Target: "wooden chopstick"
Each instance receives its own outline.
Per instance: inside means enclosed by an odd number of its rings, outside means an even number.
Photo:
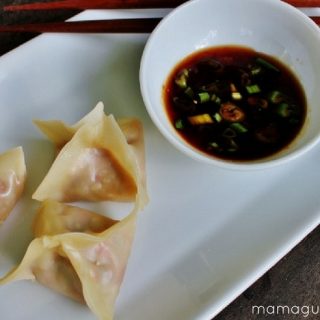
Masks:
[[[315,17],[310,16],[309,18],[311,18],[316,24],[320,26],[320,17],[319,16]]]
[[[150,33],[160,21],[162,18],[138,18],[136,19],[125,19],[103,20],[89,20],[83,21],[61,22],[36,23],[16,25],[0,25],[0,32],[16,32],[41,33],[45,32],[64,33]]]
[[[0,32],[17,32],[40,33],[48,32],[49,33],[148,33],[152,32],[156,25],[160,22],[161,18],[143,18],[139,19],[126,19],[104,20],[91,20],[83,21],[61,22],[37,23],[32,24],[10,25],[0,25]],[[320,17],[309,17],[319,25],[320,23]]]
[[[98,9],[130,9],[153,8],[172,8],[176,7],[187,0],[90,0],[59,0],[61,1],[45,2],[46,3],[39,2],[26,4],[10,5],[4,7],[3,10],[8,11],[39,10],[70,9],[75,10]]]
[[[4,7],[3,10],[8,11],[36,10],[43,10],[66,9],[80,10],[93,9],[120,9],[143,8],[173,8],[187,1],[185,0],[59,0],[51,2],[41,2],[25,4],[9,5]],[[320,7],[320,0],[281,0],[297,7]]]
[[[29,32],[34,33],[53,32],[76,33],[150,33],[160,21],[160,18],[140,18],[138,19],[95,20],[85,21],[59,22],[38,23],[15,25],[0,25],[0,32]],[[5,6],[3,10],[10,11],[30,10],[73,9],[110,9],[153,8],[174,8],[187,0],[57,0],[57,1],[41,3],[41,2],[17,5]],[[320,0],[282,0],[297,7],[320,7]],[[309,17],[319,25],[320,25],[320,17]]]
[[[288,3],[292,5],[293,6],[298,7],[311,8],[320,7],[320,1],[318,0],[281,0]]]

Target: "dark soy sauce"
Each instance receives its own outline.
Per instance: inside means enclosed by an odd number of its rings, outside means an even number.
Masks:
[[[305,121],[307,108],[305,94],[301,84],[291,70],[276,58],[253,50],[249,48],[236,46],[212,47],[211,48],[196,52],[182,60],[171,72],[164,86],[163,97],[166,110],[172,124],[183,138],[190,144],[205,153],[219,158],[238,161],[257,160],[274,154],[287,147],[295,138],[301,130]]]

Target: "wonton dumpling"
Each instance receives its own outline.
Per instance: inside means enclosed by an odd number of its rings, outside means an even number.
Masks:
[[[59,120],[53,120],[47,121],[35,119],[33,121],[36,125],[48,138],[51,141],[56,145],[58,149],[61,149],[67,142],[71,140],[71,139],[75,133],[82,125],[91,123],[92,124],[100,121],[105,116],[104,111],[104,106],[102,102],[99,102],[94,109],[74,125],[70,126]]]
[[[91,235],[83,233],[67,233],[51,236],[44,236],[33,240],[29,246],[21,264],[0,280],[0,285],[13,281],[27,279],[36,279],[44,285],[56,290],[61,293],[80,301],[84,300],[96,316],[102,320],[111,320],[113,317],[115,301],[120,289],[130,252],[135,231],[136,213],[133,213],[110,228],[98,235]]]
[[[70,232],[100,233],[114,225],[117,221],[91,211],[74,206],[64,204],[51,200],[46,200],[41,205],[38,210],[34,220],[33,230],[35,237],[40,237],[46,235],[52,235]]]
[[[91,112],[90,112],[79,121],[73,125],[70,126],[59,120],[51,120],[47,121],[34,119],[33,121],[37,126],[48,138],[51,142],[55,144],[59,151],[65,144],[71,140],[73,136],[80,127],[86,124],[94,124],[102,120],[102,118],[106,116],[104,112],[104,106],[102,102],[99,102]],[[119,118],[117,121],[129,145],[133,150],[137,159],[140,171],[141,184],[146,188],[145,160],[143,127],[141,123],[138,119],[130,118]]]
[[[23,192],[26,178],[26,168],[23,150],[22,147],[16,147],[18,148],[11,149],[0,155],[0,224],[6,219],[14,207]]]
[[[90,201],[101,201],[105,200],[124,201],[133,201],[138,197],[142,207],[147,200],[145,188],[142,182],[141,170],[133,150],[128,144],[119,126],[111,114],[102,118],[99,122],[92,125],[90,123],[82,125],[71,139],[62,149],[58,155],[48,173],[38,188],[33,195],[33,199],[41,201],[48,199],[52,199],[62,202],[69,202],[85,200]]]
[[[143,129],[142,125],[140,121],[136,119],[126,118],[122,118],[117,120],[122,132],[125,136],[128,144],[135,154],[137,160],[139,172],[139,177],[142,190],[141,194],[142,192],[141,201],[143,202],[142,206],[147,202],[146,185],[146,176],[145,155],[144,138]]]
[[[78,129],[82,126],[89,123],[93,125],[101,120],[105,116],[103,103],[99,102],[91,112],[90,112],[75,124],[70,126],[59,120],[50,120],[46,121],[37,119],[33,120],[34,124],[46,135],[51,142],[55,144],[58,149],[61,149],[66,143],[70,141]],[[133,146],[136,153],[139,159],[143,164],[144,168],[144,146],[143,131],[141,123],[139,120],[132,118],[119,118],[117,121],[127,140],[128,144]]]
[[[30,244],[20,265],[12,270],[2,278],[0,278],[0,285],[6,284],[12,281],[27,280],[35,280],[47,287],[56,291],[77,301],[85,303],[83,295],[81,282],[70,261],[64,254],[61,247],[61,243],[53,237],[43,237],[34,239]]]
[[[148,201],[146,189],[145,160],[143,129],[141,122],[137,119],[125,118],[117,120],[117,122],[113,121],[112,125],[102,128],[101,124],[105,122],[110,123],[110,116],[106,116],[103,110],[104,105],[100,102],[91,112],[74,125],[70,126],[61,121],[47,121],[35,120],[34,122],[51,141],[56,145],[58,149],[62,147],[67,143],[75,138],[75,134],[83,127],[86,127],[86,134],[80,135],[79,139],[88,139],[90,136],[90,131],[96,131],[97,126],[105,131],[97,137],[90,140],[94,145],[98,139],[100,144],[105,139],[107,146],[112,145],[115,152],[118,156],[118,161],[122,155],[127,161],[129,155],[130,161],[134,168],[134,182],[136,190],[129,195],[115,196],[106,195],[95,197],[88,194],[84,195],[79,195],[70,199],[60,198],[55,195],[51,196],[48,193],[42,194],[37,193],[38,189],[34,195],[34,199],[41,200],[48,198],[52,198],[59,201],[75,201],[75,199],[81,200],[98,201],[104,200],[127,201],[131,201],[135,198],[141,210]],[[90,146],[82,144],[82,148],[86,147],[87,155],[81,154],[85,160],[86,164],[82,166],[82,170],[85,165],[89,169],[87,173],[91,176],[97,173],[91,171],[95,165],[91,161],[96,161],[108,172],[108,165],[111,169],[111,180],[117,171],[119,175],[120,168],[112,158],[112,154],[107,154],[101,149],[91,147],[91,157],[88,150]],[[125,149],[121,156],[119,153],[119,148]],[[113,141],[108,141],[113,139],[117,139],[119,147]],[[117,188],[118,179],[116,179],[115,187]],[[94,181],[90,181],[91,187]],[[126,143],[121,136],[125,137]],[[83,182],[87,187],[87,182]],[[73,165],[70,161],[70,166]],[[80,189],[81,182],[78,188]]]

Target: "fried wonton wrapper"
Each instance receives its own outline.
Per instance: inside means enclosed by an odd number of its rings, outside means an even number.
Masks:
[[[37,280],[44,285],[79,301],[85,301],[94,314],[101,320],[111,320],[113,317],[115,301],[124,275],[134,236],[136,220],[136,213],[132,212],[129,216],[98,235],[92,235],[84,233],[72,232],[37,238],[31,242],[20,265],[0,280],[0,285],[13,281],[26,279]]]
[[[53,199],[60,202],[89,201],[102,201],[106,200],[117,201],[132,201],[137,200],[141,208],[147,201],[147,196],[143,180],[144,176],[141,172],[141,167],[134,151],[129,145],[117,122],[112,115],[101,117],[100,121],[92,125],[92,123],[86,123],[79,128],[68,143],[64,145],[54,162],[48,173],[38,188],[33,195],[33,199],[40,201],[48,199]]]
[[[99,103],[91,112],[74,125],[69,126],[61,121],[46,121],[34,120],[35,123],[57,147],[62,149],[45,179],[34,194],[33,198],[40,201],[50,198],[59,201],[66,201],[70,202],[79,200],[100,201],[104,200],[125,201],[138,200],[141,209],[147,203],[148,199],[146,191],[145,162],[143,131],[141,122],[136,119],[121,119],[116,122],[113,116],[105,116],[103,109],[103,104]],[[71,179],[69,184],[54,176],[65,174]],[[70,192],[66,195],[62,189],[58,195],[57,188],[63,189],[67,184]],[[62,169],[67,165],[69,169]],[[76,169],[80,172],[75,173]],[[73,185],[71,180],[75,181]]]
[[[18,148],[11,149],[0,155],[0,224],[7,218],[22,194],[24,188],[26,177],[26,168],[23,150],[22,147],[16,147]]]
[[[60,203],[53,200],[45,200],[40,206],[34,219],[33,230],[35,237],[39,237],[65,233],[70,232],[82,232],[92,234],[100,233],[114,225],[117,221],[91,211],[74,206]]]

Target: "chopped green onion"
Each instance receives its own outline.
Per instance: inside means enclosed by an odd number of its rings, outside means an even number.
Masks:
[[[278,68],[271,63],[260,57],[259,56],[256,60],[257,63],[262,66],[265,67],[265,68],[276,72],[278,73],[281,71]]]
[[[226,150],[229,152],[236,152],[239,148],[235,141],[232,139],[229,140],[230,145],[228,149]]]
[[[241,100],[242,98],[240,91],[239,93],[234,83],[230,83],[230,85],[231,97],[235,100]]]
[[[281,92],[277,91],[272,91],[269,95],[268,97],[270,101],[271,102],[275,104],[277,104],[283,101],[284,100],[284,96]]]
[[[214,117],[214,118],[218,123],[222,121],[223,120],[220,114],[219,113],[215,113],[213,117]]]
[[[242,98],[242,96],[240,92],[232,92],[232,94],[231,95],[234,100],[241,100]]]
[[[210,100],[210,96],[208,92],[202,92],[198,94],[198,95],[200,102],[201,103],[205,103],[209,101]]]
[[[179,87],[183,89],[187,88],[187,83],[188,73],[189,73],[187,69],[183,69],[176,78],[175,81],[175,82]]]
[[[217,104],[220,105],[221,104],[221,100],[217,95],[213,94],[211,97],[211,101],[212,101]]]
[[[283,102],[278,105],[276,110],[277,114],[284,118],[286,118],[290,116],[291,112],[290,107],[288,103]]]
[[[184,121],[181,119],[177,119],[179,120],[176,120],[175,124],[175,128],[179,130],[184,129],[185,125],[184,126]]]
[[[194,93],[192,88],[191,87],[187,87],[185,91],[184,92],[185,94],[191,98],[195,97],[194,96]]]
[[[209,146],[213,148],[218,149],[219,147],[218,143],[214,142],[210,142],[212,143],[209,143]]]
[[[248,130],[245,126],[240,123],[233,123],[229,126],[237,132],[240,133],[244,133],[248,131]]]
[[[251,73],[254,77],[255,76],[261,73],[262,69],[260,68],[262,67],[256,66],[255,67],[251,69]]]
[[[222,136],[229,139],[233,138],[237,136],[236,132],[232,129],[228,127],[229,128],[226,128],[222,134]]]
[[[258,93],[261,91],[259,86],[255,84],[255,85],[246,86],[247,91],[249,94],[253,94]]]

